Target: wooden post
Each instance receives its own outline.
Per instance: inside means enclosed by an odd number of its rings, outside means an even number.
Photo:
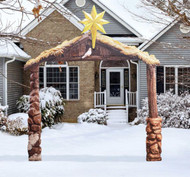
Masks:
[[[147,65],[147,78],[148,96],[149,113],[149,117],[147,119],[147,125],[146,130],[147,134],[146,143],[146,147],[147,155],[146,160],[149,161],[160,161],[162,160],[161,155],[161,143],[162,137],[161,133],[162,119],[159,117],[158,116],[157,104],[156,87],[156,78],[155,65]]]
[[[28,137],[28,149],[29,161],[40,161],[41,159],[41,146],[40,148],[41,140],[41,116],[39,98],[39,66],[35,66],[31,68],[30,81],[30,90],[31,88],[30,97],[30,109],[28,113],[29,114],[28,123],[29,134]]]

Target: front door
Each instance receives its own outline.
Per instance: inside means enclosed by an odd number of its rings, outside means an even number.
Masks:
[[[110,105],[123,105],[124,103],[124,86],[123,81],[124,83],[123,74],[123,69],[110,69],[112,68],[108,69],[107,70],[106,88],[107,92],[107,104]]]

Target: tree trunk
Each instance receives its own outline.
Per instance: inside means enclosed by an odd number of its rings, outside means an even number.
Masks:
[[[161,142],[162,138],[161,131],[162,119],[159,117],[158,116],[157,104],[156,87],[156,78],[155,65],[147,65],[147,78],[148,96],[149,113],[149,117],[147,119],[147,125],[146,129],[147,133],[146,144],[147,157],[146,160],[149,161],[160,161],[162,160],[161,155]]]
[[[30,81],[30,90],[31,88],[30,97],[30,109],[28,113],[29,114],[28,123],[29,134],[28,139],[28,147],[29,161],[40,161],[41,159],[41,146],[40,148],[41,140],[41,116],[39,98],[39,66],[35,66],[31,68]]]

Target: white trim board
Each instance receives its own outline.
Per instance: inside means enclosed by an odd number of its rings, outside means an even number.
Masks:
[[[121,24],[127,29],[131,31],[133,33],[138,37],[142,37],[142,35],[131,26],[116,14],[112,11],[99,1],[97,0],[92,0],[93,2],[99,6],[104,10],[107,12],[105,13],[107,13]],[[67,3],[69,0],[64,0],[59,4],[63,4],[63,5]]]
[[[177,23],[180,21],[177,19],[175,19],[175,20],[165,27],[159,32],[149,40],[141,44],[138,48],[143,51],[145,50],[151,45],[155,42],[156,42],[157,38],[158,39],[170,29]]]

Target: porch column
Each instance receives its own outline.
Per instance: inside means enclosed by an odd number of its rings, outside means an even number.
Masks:
[[[28,121],[28,127],[29,131],[28,140],[28,149],[29,161],[41,161],[41,146],[40,148],[41,140],[41,116],[39,98],[39,66],[35,66],[31,68],[30,81],[30,90],[31,88],[30,97],[30,109],[28,113],[29,116]]]
[[[162,160],[161,155],[161,142],[162,138],[161,131],[162,119],[159,117],[158,116],[157,104],[156,87],[156,78],[155,65],[147,65],[147,78],[148,96],[149,113],[149,117],[147,119],[147,125],[146,130],[147,134],[146,143],[146,147],[147,155],[146,160],[149,161],[160,161]]]

